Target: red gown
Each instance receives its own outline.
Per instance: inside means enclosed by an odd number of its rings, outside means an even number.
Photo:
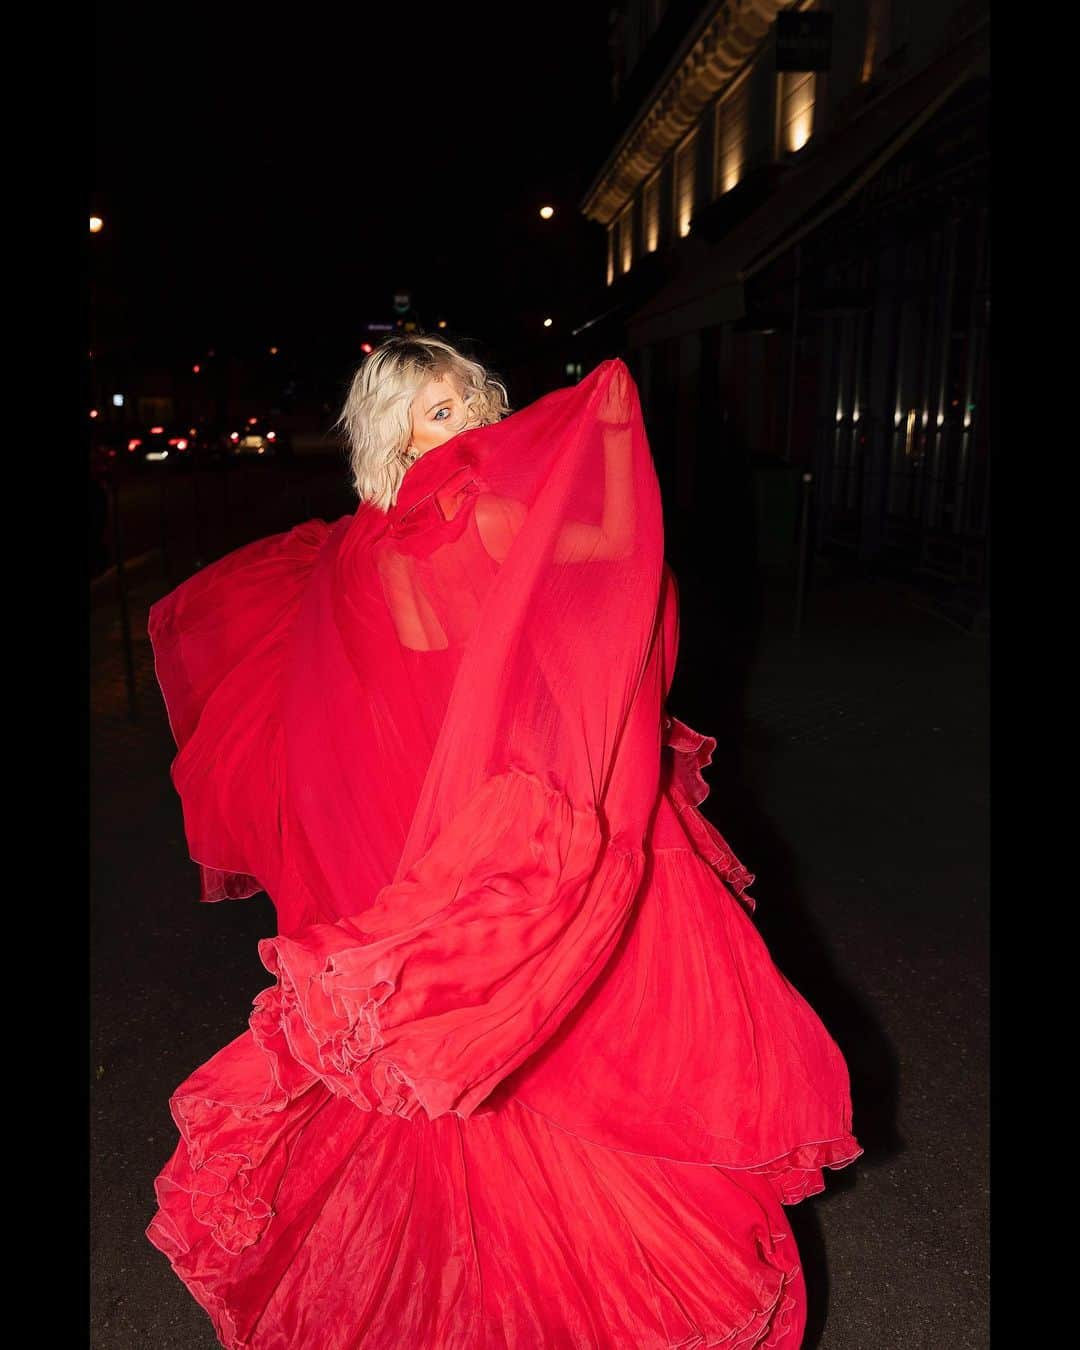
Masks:
[[[773,965],[749,915],[748,875],[697,807],[708,791],[700,772],[716,745],[665,711],[678,643],[677,586],[663,559],[662,504],[632,379],[617,360],[493,426],[460,434],[413,464],[389,513],[366,504],[332,526],[316,520],[241,549],[196,574],[152,608],[149,631],[178,752],[172,770],[206,900],[268,892],[280,929],[259,948],[274,983],[256,998],[248,1029],[187,1078],[170,1100],[181,1142],[156,1182],[158,1209],[147,1233],[211,1317],[222,1345],[270,1350],[453,1350],[800,1345],[806,1297],[784,1205],[822,1189],[822,1170],[856,1158],[845,1062],[814,1013]]]

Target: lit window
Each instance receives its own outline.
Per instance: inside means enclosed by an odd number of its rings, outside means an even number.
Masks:
[[[743,78],[735,89],[731,91],[717,107],[716,146],[717,156],[714,177],[714,190],[716,196],[731,190],[741,181],[747,156],[749,79]]]
[[[619,219],[619,248],[620,270],[623,274],[629,271],[633,263],[632,204],[624,210]]]
[[[646,183],[643,194],[643,230],[645,250],[651,253],[657,249],[659,240],[660,210],[660,176],[658,172]]]
[[[694,205],[696,145],[696,132],[692,132],[677,150],[675,158],[675,208],[677,233],[681,238],[689,234],[691,217]]]
[[[814,72],[781,72],[778,76],[778,92],[780,116],[779,139],[781,152],[794,153],[803,148],[812,136],[816,78]]]

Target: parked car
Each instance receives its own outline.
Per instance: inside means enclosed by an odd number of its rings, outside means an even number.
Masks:
[[[198,428],[172,428],[157,424],[131,435],[126,442],[126,456],[144,464],[182,463],[185,459],[190,460],[194,454],[198,436]]]
[[[246,417],[235,422],[227,433],[227,442],[233,456],[273,456],[284,452],[286,438],[277,430],[269,419],[257,417]]]

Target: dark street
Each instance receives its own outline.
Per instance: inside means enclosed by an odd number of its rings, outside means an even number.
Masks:
[[[826,1193],[789,1211],[807,1270],[811,1319],[806,1344],[825,1350],[979,1350],[987,1344],[987,874],[986,639],[960,630],[902,588],[818,573],[801,640],[790,638],[791,592],[769,586],[739,727],[726,724],[733,701],[717,694],[752,648],[689,575],[681,575],[683,653],[670,700],[672,711],[721,742],[707,776],[713,789],[704,807],[756,875],[757,921],[779,965],[818,1011],[848,1057],[862,1160],[830,1178]],[[255,945],[274,928],[266,896],[202,907],[184,845],[180,805],[167,776],[172,747],[144,630],[148,605],[165,589],[160,560],[150,556],[131,584],[139,721],[129,722],[114,580],[96,582],[92,615],[93,1064],[92,1109],[93,1344],[97,1350],[209,1350],[217,1343],[208,1320],[142,1233],[153,1211],[153,1180],[176,1144],[166,1100],[183,1078],[244,1029],[252,998],[269,982]],[[311,509],[332,517],[350,508],[341,465],[326,460],[305,477]],[[255,534],[303,517],[295,501],[269,494]]]
[[[88,463],[91,903],[89,1343],[97,1350],[431,1350],[488,1345],[510,1349],[983,1350],[989,1345],[989,667],[995,398],[992,261],[990,8],[985,0],[560,0],[537,6],[306,6],[289,24],[267,7],[106,3],[94,9],[80,400]],[[221,893],[274,892],[203,905],[200,882]],[[376,1134],[422,1112],[422,1130]],[[699,776],[702,735],[717,747]]]

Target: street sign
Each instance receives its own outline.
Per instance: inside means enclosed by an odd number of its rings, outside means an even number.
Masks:
[[[828,71],[831,66],[832,34],[832,14],[820,12],[798,12],[787,11],[777,14],[776,21],[775,70],[780,71]]]

